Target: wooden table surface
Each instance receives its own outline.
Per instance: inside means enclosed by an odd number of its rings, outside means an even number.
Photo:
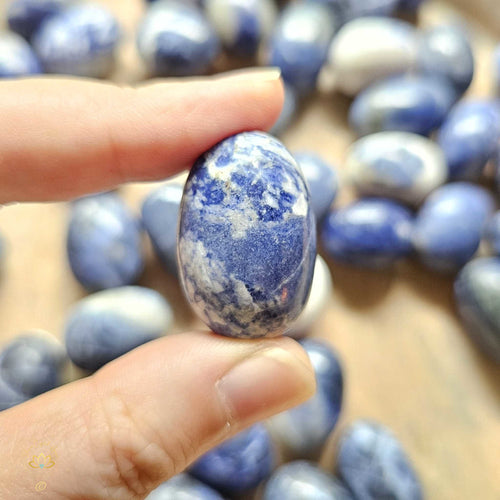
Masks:
[[[390,272],[369,272],[341,266],[329,261],[335,287],[328,309],[313,328],[313,336],[328,339],[340,353],[345,369],[346,387],[343,414],[330,444],[336,441],[340,429],[355,418],[368,417],[378,420],[393,429],[410,455],[423,482],[428,499],[500,500],[500,368],[483,357],[467,337],[454,313],[451,279],[427,271],[415,262],[403,262]],[[0,342],[5,341],[28,329],[39,328],[47,330],[60,338],[67,309],[85,293],[70,273],[65,256],[65,227],[68,207],[64,204],[27,204],[4,207],[0,211],[0,229],[9,244],[0,283]],[[340,96],[314,98],[282,139],[291,150],[313,149],[341,169],[345,151],[354,138],[345,125],[349,100]],[[171,301],[175,311],[176,323],[173,331],[178,332],[199,324],[190,312],[174,279],[163,272],[153,257],[149,243],[145,241],[148,254],[147,268],[140,284],[158,289]],[[470,19],[478,70],[470,94],[488,96],[492,89],[488,60],[496,40],[491,31]],[[123,46],[120,66],[115,75],[117,81],[136,82],[142,77],[142,70],[134,49],[133,36],[129,35]],[[420,19],[422,25],[434,24],[444,19],[457,18],[459,11],[449,3],[430,0],[422,9]],[[142,9],[141,0],[106,0],[131,34]],[[138,211],[142,197],[153,188],[151,184],[125,186],[121,191],[133,208]],[[321,462],[328,467],[333,460],[330,445]],[[339,202],[343,203],[352,196],[346,185]]]

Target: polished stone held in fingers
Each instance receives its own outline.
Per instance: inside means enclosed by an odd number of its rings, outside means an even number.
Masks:
[[[178,242],[179,273],[186,297],[198,316],[217,333],[233,337],[251,338],[280,335],[298,317],[306,303],[311,285],[316,253],[316,233],[314,216],[306,183],[294,158],[278,140],[264,132],[244,132],[223,140],[199,158],[194,165],[186,183],[181,206]]]
[[[223,498],[213,489],[185,473],[180,473],[169,480],[163,483],[149,494],[145,500],[223,500]]]
[[[13,78],[39,74],[42,71],[39,60],[28,43],[23,38],[16,34],[6,31],[0,31],[0,78]]]

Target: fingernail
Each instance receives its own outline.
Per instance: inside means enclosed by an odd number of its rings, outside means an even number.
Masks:
[[[218,382],[217,387],[222,399],[234,421],[243,425],[263,419],[297,405],[312,396],[315,391],[315,376],[306,354],[301,352],[298,346],[291,345],[286,348],[275,347],[262,350],[245,359],[234,367]]]
[[[268,82],[279,80],[281,76],[281,70],[277,67],[269,67],[267,68],[253,68],[249,69],[247,68],[233,71],[217,75],[216,79],[221,79],[225,81],[239,81]]]

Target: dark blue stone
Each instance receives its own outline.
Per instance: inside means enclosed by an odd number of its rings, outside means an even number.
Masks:
[[[41,67],[37,57],[27,42],[17,34],[8,32],[0,33],[0,78],[9,78],[22,77],[30,75],[35,75],[41,73]]]
[[[258,424],[242,432],[205,454],[193,464],[189,472],[200,480],[225,493],[240,493],[254,488],[271,474],[275,463],[274,451],[270,435],[263,425]]]
[[[180,205],[183,191],[183,184],[179,183],[169,183],[153,191],[147,196],[142,205],[142,219],[143,225],[151,240],[156,254],[166,269],[171,273],[177,275],[178,271],[177,266],[177,229],[180,209]]]
[[[471,261],[460,272],[455,282],[454,288],[456,304],[459,314],[470,336],[486,354],[500,364],[500,258],[493,258],[482,258]]]
[[[284,87],[285,91],[284,96],[284,102],[282,110],[277,120],[269,132],[271,135],[279,136],[288,129],[296,115],[299,103],[297,92],[289,85],[285,83]]]
[[[495,255],[500,256],[500,211],[497,211],[488,221],[485,231],[484,237],[490,249]]]
[[[347,429],[340,440],[337,458],[337,471],[340,477],[351,491],[355,500],[419,500],[423,498],[422,490],[415,472],[401,445],[392,433],[384,427],[374,422],[358,420]]]
[[[409,11],[412,12],[416,11],[425,0],[400,0],[399,7],[401,9],[405,11]]]
[[[484,226],[489,216],[493,212],[494,204],[493,198],[486,189],[469,183],[461,182],[446,185],[435,190],[425,202],[417,215],[412,236],[412,243],[423,263],[432,269],[444,272],[454,272],[463,266],[466,262],[472,258],[479,246]]]
[[[186,184],[181,207],[178,243],[179,272],[186,296],[196,313],[217,333],[235,337],[251,337],[274,336],[283,332],[298,316],[306,303],[311,285],[316,253],[316,235],[314,215],[310,205],[310,196],[304,179],[297,164],[291,155],[277,139],[262,132],[245,132],[225,139],[199,158],[191,170]]]
[[[216,491],[185,473],[180,473],[162,484],[147,496],[145,500],[224,500]]]
[[[153,290],[140,287],[122,287],[99,292],[89,296],[77,303],[72,310],[67,320],[65,328],[65,341],[68,354],[72,361],[78,366],[86,370],[95,371],[107,363],[140,345],[164,335],[168,330],[172,321],[172,312],[169,305],[160,294]]]
[[[358,135],[362,136],[377,132],[389,130],[396,130],[428,135],[442,124],[457,96],[456,92],[450,83],[440,78],[413,75],[415,76],[398,76],[376,83],[362,91],[355,99],[349,111],[349,122]]]
[[[410,237],[413,224],[413,216],[407,208],[391,200],[372,198],[367,198],[355,202],[343,208],[331,212],[323,222],[321,233],[323,247],[330,256],[342,262],[364,267],[375,268],[387,267],[410,253],[411,249]]]
[[[464,179],[475,180],[480,177],[486,164],[494,155],[500,139],[500,106],[496,101],[480,100],[472,100],[459,102],[452,110],[440,129],[437,140],[443,150],[448,164],[450,179]]]
[[[0,411],[8,409],[24,402],[31,398],[21,392],[14,389],[0,376]],[[0,364],[1,362],[1,353],[0,355]]]
[[[107,76],[112,71],[114,64],[114,53],[120,37],[120,28],[113,14],[99,4],[87,3],[72,5],[60,13],[48,19],[33,36],[33,46],[39,57],[46,72],[100,78]]]
[[[371,16],[389,16],[393,14],[397,8],[400,0],[347,0],[345,3],[346,5],[343,10],[343,21],[346,22],[356,18]]]
[[[70,265],[75,276],[82,285],[90,290],[97,290],[121,286],[135,283],[143,271],[143,254],[140,225],[138,221],[128,209],[119,196],[114,193],[106,193],[98,195],[90,196],[75,201],[72,206],[67,236],[67,252]]]
[[[276,470],[267,482],[262,499],[265,500],[350,500],[353,498],[347,489],[333,476],[325,472],[312,463],[305,461],[294,461],[283,465]]]

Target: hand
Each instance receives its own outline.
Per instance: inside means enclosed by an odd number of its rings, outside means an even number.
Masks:
[[[0,446],[3,458],[0,470],[0,496],[3,500],[39,498],[28,462],[31,458],[27,452],[34,443],[45,442],[57,451],[57,462],[51,467],[46,490],[51,499],[142,499],[161,482],[180,472],[204,452],[253,423],[305,401],[315,390],[314,375],[305,352],[289,338],[250,341],[225,338],[209,333],[183,333],[145,344],[102,368],[93,375],[61,387],[0,414]],[[63,200],[112,187],[128,181],[163,179],[191,165],[197,156],[224,137],[245,130],[270,128],[279,113],[284,95],[278,73],[270,70],[215,78],[152,84],[135,89],[81,80],[43,78],[0,83],[0,108],[4,126],[0,138],[0,202]]]

